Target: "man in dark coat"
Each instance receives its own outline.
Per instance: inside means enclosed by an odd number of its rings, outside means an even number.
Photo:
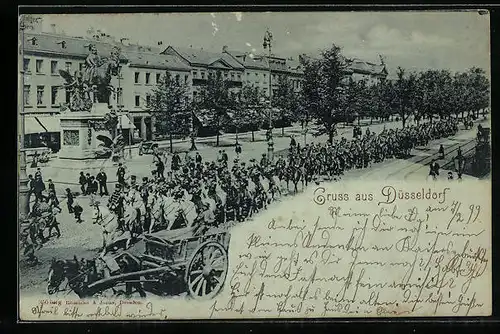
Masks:
[[[99,188],[100,196],[104,196],[103,195],[107,196],[109,195],[107,187],[107,176],[103,169],[101,169],[99,173],[98,173],[96,177],[97,181],[99,184]]]
[[[81,192],[82,195],[85,195],[86,191],[85,190],[85,185],[87,182],[86,178],[83,171],[80,172],[79,181]]]
[[[71,188],[66,188],[67,202],[68,213],[72,214],[74,211],[73,209],[74,197],[70,189]]]
[[[92,179],[90,173],[86,173],[86,190],[85,194],[88,195],[90,195],[92,192]]]

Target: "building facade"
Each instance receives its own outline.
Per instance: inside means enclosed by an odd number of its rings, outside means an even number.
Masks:
[[[276,92],[280,79],[287,79],[296,93],[300,92],[304,80],[301,59],[285,58],[274,56],[259,55],[231,50],[226,46],[219,52],[209,52],[201,48],[159,47],[155,47],[127,44],[124,39],[117,41],[111,36],[100,33],[96,33],[83,37],[74,37],[53,33],[25,32],[23,43],[23,76],[24,80],[22,93],[25,115],[25,131],[28,147],[38,146],[41,142],[58,142],[60,130],[58,115],[65,110],[70,98],[64,87],[65,81],[58,70],[65,70],[72,74],[76,71],[83,71],[91,44],[95,45],[100,56],[107,57],[115,46],[121,50],[120,60],[121,66],[119,77],[112,77],[111,85],[116,88],[110,99],[111,108],[121,113],[120,127],[130,142],[155,139],[155,118],[147,108],[153,90],[167,70],[178,83],[188,86],[189,100],[196,100],[201,89],[212,75],[221,75],[229,84],[230,93],[237,95],[244,85],[258,87],[267,99]],[[347,59],[348,73],[356,80],[366,79],[371,83],[385,79],[387,75],[385,63],[375,64],[356,59]]]

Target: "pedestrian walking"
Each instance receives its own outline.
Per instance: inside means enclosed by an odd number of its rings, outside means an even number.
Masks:
[[[107,176],[102,167],[96,177],[99,187],[99,191],[101,198],[104,194],[104,196],[108,196],[109,195],[107,187]]]
[[[443,145],[441,144],[439,148],[439,151],[440,159],[444,159],[445,156],[444,149]]]
[[[85,186],[87,182],[86,178],[83,171],[81,171],[80,174],[79,178],[79,182],[80,186],[81,194],[84,195],[86,194]]]
[[[66,191],[67,203],[68,213],[70,214],[74,213],[73,206],[74,201],[74,197],[69,187],[64,190]]]
[[[202,162],[202,158],[200,154],[198,153],[200,152],[196,152],[195,160],[197,164],[201,164]]]
[[[86,173],[86,189],[85,193],[86,195],[90,195],[92,192],[92,181],[90,173]]]

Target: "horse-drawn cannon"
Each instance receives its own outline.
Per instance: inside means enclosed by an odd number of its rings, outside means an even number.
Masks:
[[[49,275],[47,292],[51,294],[61,291],[59,287],[67,277],[69,288],[82,298],[101,294],[106,291],[112,291],[113,295],[125,294],[129,296],[138,291],[143,298],[146,290],[159,295],[171,293],[172,286],[184,287],[190,296],[196,299],[207,299],[212,298],[220,292],[224,284],[228,269],[228,257],[229,233],[224,229],[216,229],[202,235],[196,235],[192,226],[180,229],[160,231],[152,234],[145,234],[143,240],[135,246],[136,251],[140,249],[139,255],[135,255],[131,249],[95,259],[83,265],[76,259],[67,261],[53,261]],[[126,287],[125,291],[116,290],[121,285]]]

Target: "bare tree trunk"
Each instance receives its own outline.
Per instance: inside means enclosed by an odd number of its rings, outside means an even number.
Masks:
[[[218,148],[219,144],[219,129],[220,127],[219,120],[217,120],[216,127],[216,145]]]
[[[171,132],[169,135],[170,152],[171,153],[173,153],[173,136]]]
[[[328,141],[331,145],[333,142],[333,140],[335,127],[332,125],[331,127],[330,125],[329,133],[329,137]]]
[[[235,139],[237,144],[238,142],[238,127],[236,127],[236,138]]]
[[[254,130],[253,128],[251,132],[252,134],[252,142],[256,141],[255,140],[254,134]]]
[[[283,121],[281,129],[281,135],[284,136],[284,128],[285,126]]]

